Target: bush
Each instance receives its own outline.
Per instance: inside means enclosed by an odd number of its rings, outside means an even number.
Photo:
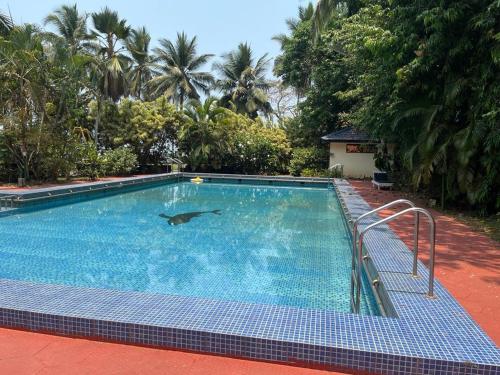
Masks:
[[[153,101],[145,101],[126,99],[121,100],[118,104],[106,102],[101,110],[100,118],[101,124],[100,145],[107,149],[114,149],[125,145],[136,154],[138,162],[142,168],[156,170],[163,167],[167,158],[177,146],[178,130],[184,122],[183,113],[179,111],[163,96]],[[97,111],[96,102],[91,102],[89,108],[90,114],[87,120],[95,122]]]
[[[218,107],[215,101],[210,106],[206,104],[202,106],[198,105],[191,110],[190,120],[185,123],[179,134],[179,152],[187,162],[191,170],[214,172],[257,174],[276,174],[286,172],[291,148],[285,132],[278,128],[267,127],[261,119],[252,119],[247,116],[229,110]]]
[[[238,132],[232,140],[232,145],[233,155],[232,159],[234,168],[240,173],[251,174],[276,174],[285,172],[289,158],[290,148],[284,132],[280,129],[267,128],[260,124],[256,123]]]
[[[119,148],[111,150],[106,151],[102,156],[102,162],[103,170],[104,174],[110,176],[110,175],[117,176],[128,175],[132,173],[137,167],[137,156],[129,148],[123,147],[119,147]]]
[[[320,169],[304,168],[301,173],[301,176],[304,177],[331,177],[331,175],[328,169]]]
[[[289,173],[295,176],[299,176],[303,175],[303,170],[308,169],[307,173],[311,173],[312,170],[323,170],[327,168],[328,162],[328,153],[327,149],[318,148],[312,147],[307,148],[297,148],[293,149],[292,153],[292,157],[288,169]]]
[[[94,142],[86,142],[77,146],[78,153],[79,152],[81,161],[77,165],[77,169],[78,175],[82,177],[86,177],[92,180],[97,179],[100,175],[102,171],[103,167],[103,162],[102,158],[97,151]]]

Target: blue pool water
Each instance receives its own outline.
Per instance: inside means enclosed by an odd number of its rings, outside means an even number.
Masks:
[[[350,240],[335,193],[323,188],[305,188],[220,184],[207,184],[178,183],[146,188],[142,190],[50,207],[0,218],[0,278],[79,286],[198,297],[225,300],[343,311],[349,312]],[[361,305],[364,314],[378,314],[372,295],[366,294]]]

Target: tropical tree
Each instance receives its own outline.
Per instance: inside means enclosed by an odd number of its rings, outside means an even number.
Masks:
[[[307,8],[299,8],[299,18],[292,21],[287,21],[290,31],[289,35],[284,34],[273,37],[274,40],[279,42],[281,47],[281,54],[275,58],[274,67],[273,71],[276,76],[280,77],[284,84],[292,87],[296,90],[297,105],[305,95],[306,91],[310,88],[315,55],[315,45],[312,39],[312,18],[314,14],[314,8],[311,2]]]
[[[87,29],[87,14],[80,14],[75,3],[73,6],[64,5],[57,9],[46,17],[44,21],[45,25],[53,25],[57,31],[58,35],[64,39],[67,45],[69,50],[72,55],[76,54],[82,47],[83,43],[88,36]]]
[[[129,89],[130,94],[140,99],[141,98],[147,97],[146,88],[146,83],[150,81],[152,77],[152,57],[150,54],[149,48],[151,40],[151,37],[145,27],[143,27],[132,31],[126,42],[126,46],[132,58],[132,62],[128,74]]]
[[[87,49],[92,58],[90,74],[90,84],[88,88],[93,94],[97,104],[96,114],[94,124],[94,138],[96,147],[99,147],[99,136],[101,117],[101,113],[104,109],[105,105],[104,101],[109,100],[116,102],[127,93],[126,74],[129,62],[129,58],[125,54],[125,48],[123,44],[130,35],[130,29],[125,19],[120,19],[117,12],[110,10],[107,6],[99,12],[91,13],[94,29],[91,34],[92,42],[88,43]]]
[[[393,168],[400,181],[440,200],[442,205],[446,203],[468,204],[485,212],[495,212],[500,206],[498,191],[500,185],[499,154],[500,147],[498,97],[500,53],[499,23],[500,7],[497,0],[461,0],[437,3],[431,0],[378,2],[320,0],[316,8],[313,29],[316,39],[312,49],[311,87],[306,91],[306,99],[299,104],[300,114],[292,135],[295,140],[298,133],[310,145],[326,130],[324,126],[339,127],[347,124],[361,127],[396,147]],[[286,43],[281,66],[283,80],[298,77],[305,60],[297,47],[306,45],[300,42],[298,31],[306,23],[301,23]],[[304,129],[309,129],[310,136],[304,137]]]
[[[0,120],[3,126],[3,134],[5,138],[5,144],[19,171],[19,175],[28,178],[39,155],[44,133],[40,131],[44,120],[44,110],[46,97],[44,56],[41,36],[37,28],[32,25],[22,25],[11,30],[8,41],[0,39],[0,62],[1,102]]]
[[[74,130],[85,123],[85,114],[82,109],[86,99],[82,87],[81,74],[76,73],[83,68],[75,58],[60,43],[52,44],[45,40],[45,34],[30,24],[14,27],[6,40],[0,40],[0,118],[3,146],[8,149],[9,162],[17,166],[19,177],[42,179],[48,178],[52,179],[62,176],[69,176],[70,172],[76,168],[76,162],[80,157],[77,146],[81,139]]]
[[[124,53],[125,47],[120,43],[124,43],[130,35],[130,29],[125,19],[120,19],[117,12],[111,10],[106,7],[98,13],[92,13],[92,19],[95,30],[92,31],[92,36],[96,42],[91,46],[91,50],[95,53],[96,58],[100,60],[95,66],[97,67],[97,73],[100,77],[102,91],[105,97],[109,98],[116,102],[126,91],[126,79],[125,75],[129,59]]]
[[[222,126],[218,120],[225,112],[225,109],[219,106],[216,98],[210,97],[202,103],[194,100],[189,102],[184,112],[186,116],[187,120],[180,132],[179,137],[180,142],[179,147],[193,170],[196,170],[201,167],[207,168],[220,169],[222,160],[221,154],[227,151],[227,130]]]
[[[199,71],[202,66],[206,64],[213,55],[209,54],[197,55],[197,40],[196,36],[191,39],[184,33],[177,33],[177,39],[175,43],[167,39],[159,39],[160,47],[154,49],[155,57],[155,61],[154,65],[155,73],[154,77],[150,80],[149,85],[154,96],[165,95],[170,98],[183,110],[184,102],[188,99],[200,100],[200,91],[208,96],[210,88],[214,81],[212,74],[208,72]]]
[[[241,43],[236,50],[230,52],[222,56],[222,62],[214,64],[214,69],[219,72],[220,77],[216,83],[216,87],[222,91],[223,95],[221,102],[224,106],[230,107],[239,113],[247,114],[254,119],[258,116],[259,111],[265,114],[270,114],[272,110],[267,97],[266,93],[270,86],[270,82],[266,78],[266,73],[270,60],[266,54],[255,60],[253,51],[247,43]]]
[[[172,155],[177,148],[177,134],[184,120],[184,114],[180,112],[163,96],[153,101],[145,101],[126,98],[116,104],[108,102],[102,109],[101,118],[106,123],[101,132],[101,141],[110,149],[120,146],[126,146],[133,150],[137,156],[140,164],[146,170],[152,171],[164,164],[167,157]],[[89,114],[92,119],[96,116],[96,103],[93,103]]]

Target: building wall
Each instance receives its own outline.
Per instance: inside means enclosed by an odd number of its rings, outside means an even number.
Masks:
[[[329,163],[330,167],[336,164],[343,164],[344,177],[359,178],[364,178],[371,177],[375,168],[374,153],[346,153],[346,143],[330,143],[330,158]]]

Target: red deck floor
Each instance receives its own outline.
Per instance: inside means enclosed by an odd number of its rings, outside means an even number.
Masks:
[[[221,374],[297,375],[302,374],[315,375],[336,373],[274,364],[221,357],[100,342],[4,329],[0,329],[0,374],[167,374],[171,375],[184,374]],[[500,327],[498,316],[500,309],[500,249],[499,244],[485,236],[476,232],[452,217],[434,212],[437,224],[437,257],[436,276],[498,345],[500,341]],[[368,182],[352,181],[353,185],[373,208],[402,196],[396,192],[374,191]],[[402,238],[411,246],[411,217],[391,226]],[[426,262],[428,256],[425,226],[422,225],[421,259]],[[382,215],[390,215],[389,210]]]

